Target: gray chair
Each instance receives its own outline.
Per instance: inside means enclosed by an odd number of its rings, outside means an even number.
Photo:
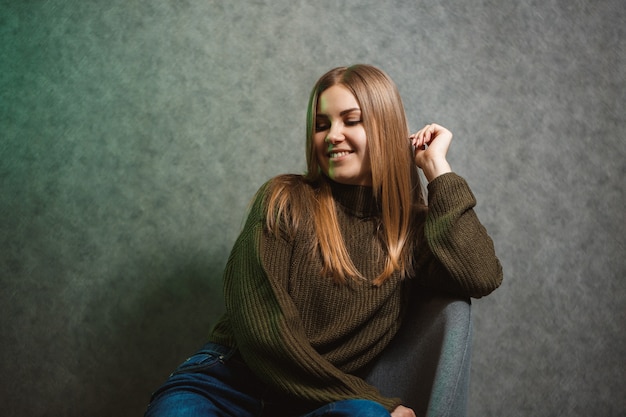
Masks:
[[[409,309],[404,323],[398,334],[389,346],[371,367],[365,371],[364,378],[371,384],[377,387],[384,395],[402,398],[404,405],[413,409],[417,416],[438,417],[463,417],[467,415],[472,327],[470,299],[432,293],[426,290],[420,290]]]

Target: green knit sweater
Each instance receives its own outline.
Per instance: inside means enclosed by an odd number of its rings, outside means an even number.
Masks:
[[[388,344],[399,328],[407,301],[408,281],[395,274],[380,287],[370,284],[384,268],[384,259],[376,233],[377,223],[371,188],[331,183],[341,231],[354,264],[369,281],[358,283],[340,284],[320,275],[322,262],[311,250],[311,230],[299,230],[295,239],[277,237],[266,229],[262,195],[254,202],[246,223],[232,250],[224,274],[226,312],[211,332],[210,341],[237,348],[246,362],[258,377],[279,393],[321,404],[351,398],[361,398],[377,401],[391,411],[400,403],[399,399],[383,397],[376,389],[352,374],[375,358]],[[465,181],[456,174],[450,173],[438,177],[428,185],[429,205],[421,244],[416,245],[420,251],[415,279],[424,286],[473,297],[482,297],[498,287],[502,279],[502,270],[489,237],[473,211],[475,199]]]

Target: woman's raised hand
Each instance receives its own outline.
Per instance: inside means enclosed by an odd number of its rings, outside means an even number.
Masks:
[[[429,124],[410,136],[409,139],[414,147],[414,159],[417,166],[422,169],[428,181],[430,181],[440,175],[451,171],[451,167],[447,161],[446,156],[453,136],[451,132],[444,127],[437,124]]]

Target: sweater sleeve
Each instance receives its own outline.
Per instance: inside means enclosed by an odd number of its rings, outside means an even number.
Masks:
[[[261,202],[257,201],[253,207],[245,226],[233,249],[225,270],[225,300],[227,312],[238,347],[245,361],[260,378],[275,390],[318,404],[324,404],[344,399],[357,398],[372,400],[380,403],[390,411],[400,404],[400,399],[383,397],[378,390],[357,377],[343,372],[331,364],[313,348],[307,338],[297,310],[287,291],[286,280],[291,259],[292,245],[287,239],[275,236],[266,229],[262,214]]]
[[[420,262],[418,277],[422,284],[426,286],[476,298],[488,295],[501,284],[503,277],[502,267],[495,253],[493,242],[480,222],[473,209],[476,203],[475,197],[464,179],[453,173],[447,173],[436,178],[428,184],[428,212],[424,226],[423,236],[429,250],[419,256]]]

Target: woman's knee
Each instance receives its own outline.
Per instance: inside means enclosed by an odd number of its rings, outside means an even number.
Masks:
[[[333,412],[337,412],[337,416],[366,417],[389,417],[390,413],[379,403],[374,401],[362,399],[355,399],[351,400],[346,400],[335,403],[335,407],[333,408]]]

